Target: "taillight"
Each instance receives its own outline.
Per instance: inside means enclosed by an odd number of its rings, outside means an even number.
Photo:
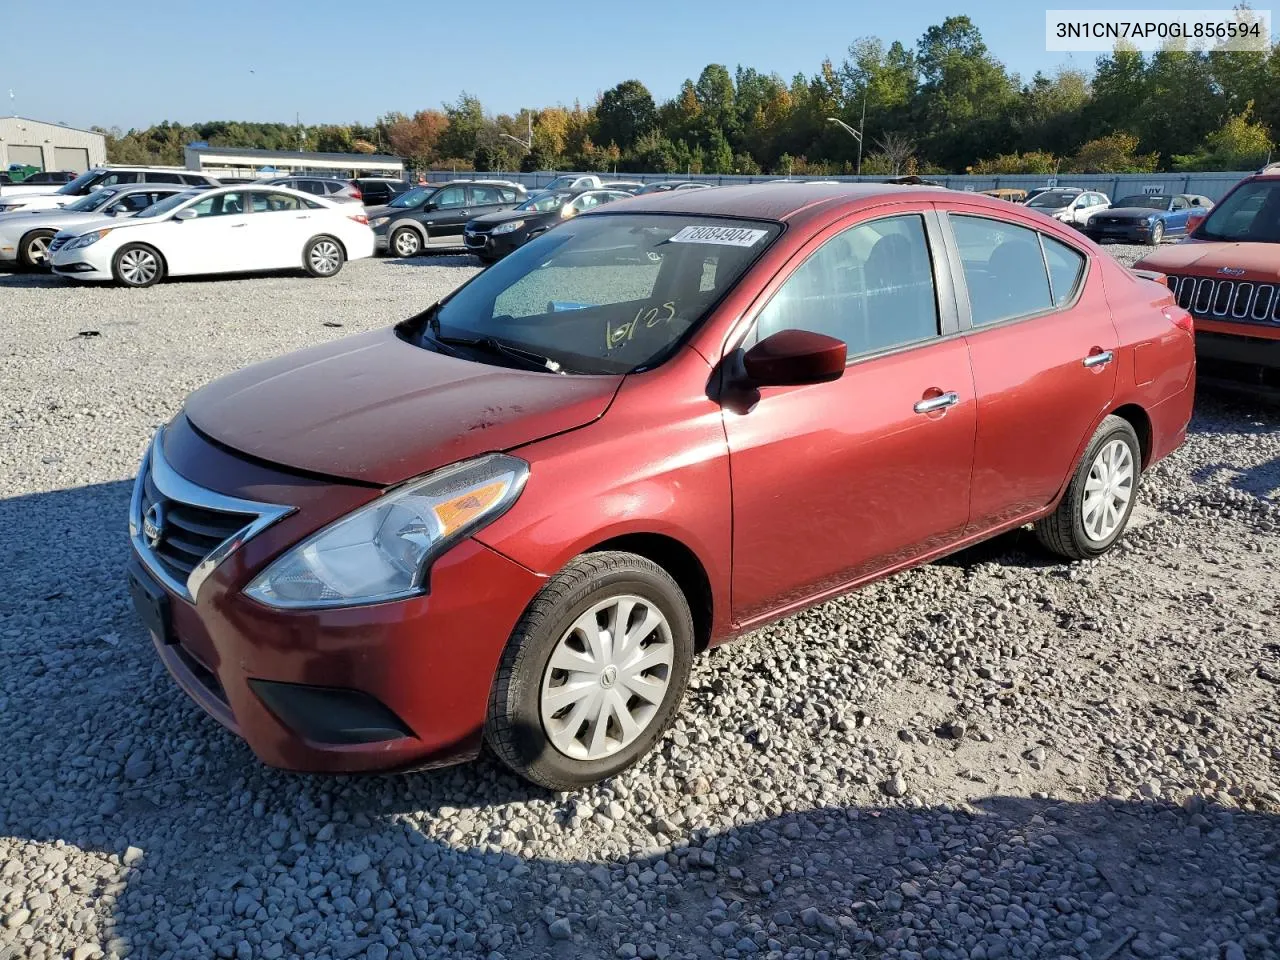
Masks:
[[[352,192],[351,196],[355,199],[359,200],[363,199],[363,195],[359,185],[351,181],[350,186]]]
[[[368,217],[364,214],[349,215],[349,218],[358,223],[368,225]]]
[[[1185,309],[1175,306],[1167,306],[1161,309],[1165,317],[1177,327],[1189,334],[1194,335],[1194,322],[1191,314]]]

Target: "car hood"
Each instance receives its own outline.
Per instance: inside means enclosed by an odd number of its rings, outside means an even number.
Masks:
[[[499,224],[516,220],[535,220],[552,216],[552,213],[529,210],[525,211],[504,210],[474,217],[470,222],[481,226],[495,226]]]
[[[1201,241],[1193,240],[1160,248],[1134,266],[1166,273],[1181,273],[1190,272],[1204,276],[1229,276],[1268,281],[1280,280],[1280,243]],[[1223,269],[1233,272],[1219,274]]]
[[[113,217],[93,212],[87,213],[59,214],[55,211],[46,211],[42,214],[50,220],[50,226],[61,225],[58,236],[76,236],[105,227],[116,228],[130,224],[130,219],[125,217]]]
[[[185,414],[202,433],[243,454],[297,470],[388,486],[470,457],[513,448],[588,424],[603,415],[622,381],[622,376],[562,376],[477,363],[419,348],[399,338],[392,328],[343,339],[244,368],[198,390],[187,400]]]
[[[0,215],[0,229],[6,227],[26,230],[34,228],[70,228],[78,230],[79,225],[103,219],[115,221],[119,218],[108,217],[96,211],[68,211],[64,209],[57,208],[48,210],[22,210],[6,215]]]
[[[1123,219],[1144,220],[1151,215],[1164,216],[1167,211],[1138,207],[1127,207],[1123,208],[1108,208],[1100,212],[1096,215]]]

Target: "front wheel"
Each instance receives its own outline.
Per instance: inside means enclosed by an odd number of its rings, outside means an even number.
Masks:
[[[1036,523],[1035,531],[1042,544],[1052,551],[1070,559],[1080,560],[1099,556],[1111,549],[1124,533],[1136,502],[1141,473],[1141,452],[1138,438],[1131,424],[1122,418],[1113,415],[1105,418],[1092,439],[1061,502],[1055,512]]]
[[[311,276],[325,278],[334,276],[341,270],[345,259],[341,245],[333,237],[321,236],[310,240],[304,250],[304,267]]]
[[[1157,221],[1152,227],[1149,242],[1151,246],[1158,246],[1164,239],[1165,228],[1163,222]]]
[[[42,268],[49,266],[49,247],[56,231],[51,230],[35,230],[25,235],[20,242],[18,252],[18,258],[21,266],[30,269]]]
[[[601,552],[579,556],[544,586],[521,618],[507,644],[492,688],[485,737],[497,756],[517,774],[552,790],[573,790],[619,773],[648,752],[673,720],[687,685],[694,648],[692,616],[684,594],[666,571],[646,558],[623,552]]]
[[[408,227],[402,227],[395,231],[390,240],[390,247],[398,257],[411,257],[416,256],[421,252],[423,245],[421,237],[415,229]]]
[[[113,278],[121,285],[138,288],[151,286],[163,278],[164,264],[157,250],[144,244],[133,243],[123,246],[115,255],[112,265]]]

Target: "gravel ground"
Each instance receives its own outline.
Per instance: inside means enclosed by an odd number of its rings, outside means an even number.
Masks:
[[[469,257],[436,257],[411,262],[358,262],[328,283],[290,276],[167,284],[144,291],[73,287],[48,278],[0,274],[0,814],[0,958],[94,957],[655,957],[1148,958],[1243,960],[1280,956],[1280,650],[1276,588],[1280,539],[1280,430],[1274,410],[1212,396],[1201,397],[1188,444],[1144,479],[1140,525],[1110,557],[1074,566],[1054,562],[1022,531],[767,627],[699,661],[682,718],[651,758],[615,781],[572,795],[530,789],[488,760],[435,773],[359,778],[308,777],[271,771],[185,699],[158,664],[122,586],[129,480],[149,435],[197,385],[253,360],[398,320],[448,290],[475,269]]]

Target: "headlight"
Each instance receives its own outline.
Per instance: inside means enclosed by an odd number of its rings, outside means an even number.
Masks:
[[[375,218],[369,222],[370,227],[377,227],[388,223],[390,218],[389,215]]]
[[[1158,216],[1153,214],[1147,217],[1147,224],[1153,225],[1157,222]]]
[[[1096,226],[1097,217],[1092,216],[1087,219],[1087,226]]]
[[[490,232],[494,235],[498,235],[510,233],[519,229],[525,225],[525,221],[521,219],[507,222],[496,227]]]
[[[255,600],[276,608],[320,607],[369,603],[402,598],[423,592],[426,572],[431,562],[463,538],[496,519],[514,503],[524,486],[530,468],[523,460],[500,454],[492,454],[442,469],[391,492],[335,522],[290,549],[253,580],[244,592]]]
[[[92,232],[82,235],[67,245],[67,249],[77,249],[86,247],[95,243],[111,232],[111,228],[106,228]]]

